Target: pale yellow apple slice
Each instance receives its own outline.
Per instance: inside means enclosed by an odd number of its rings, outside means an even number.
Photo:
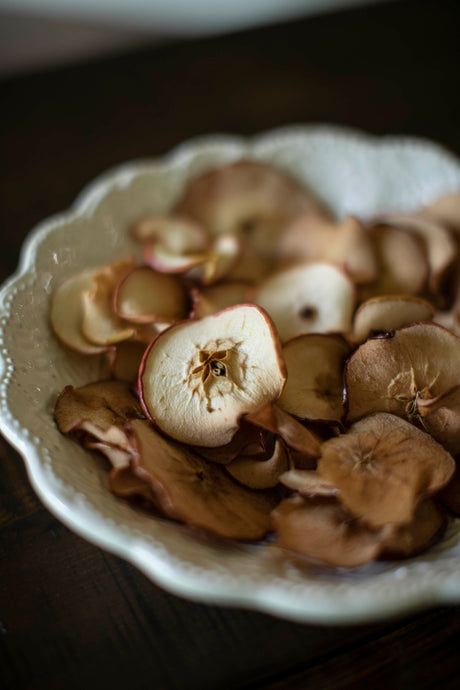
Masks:
[[[141,366],[139,384],[142,402],[147,413],[159,428],[176,440],[195,445],[208,446],[221,446],[229,442],[237,430],[241,415],[257,410],[280,395],[286,376],[281,354],[281,348],[273,323],[264,311],[253,305],[239,305],[202,319],[184,322],[162,332],[151,344]]]
[[[283,355],[287,369],[288,377],[285,387],[278,401],[278,405],[288,412],[302,419],[323,420],[340,422],[343,415],[342,399],[343,395],[343,375],[344,363],[350,352],[350,347],[342,337],[336,335],[322,334],[305,334],[288,341],[283,347]]]
[[[263,307],[273,319],[283,342],[303,333],[347,332],[350,330],[355,300],[355,293],[353,284],[348,276],[336,266],[322,262],[314,262],[288,268],[273,275],[263,282],[254,294],[253,301]]]
[[[429,302],[419,297],[408,295],[391,295],[374,297],[361,304],[354,316],[353,329],[351,336],[354,343],[363,343],[370,335],[390,331],[418,322],[432,320],[434,315],[434,308]]]
[[[151,216],[143,219],[133,226],[132,232],[135,238],[142,242],[151,242],[160,244],[176,255],[180,255],[200,252],[206,249],[208,242],[208,236],[204,228],[190,219],[178,216],[171,215],[167,216]]]
[[[187,306],[187,299],[184,286],[178,277],[160,273],[147,266],[136,266],[116,286],[114,297],[115,312],[122,318],[133,323],[149,323],[153,322],[179,319],[185,317]]]
[[[356,218],[349,216],[340,222],[335,223],[322,216],[317,217],[311,214],[297,218],[280,239],[278,258],[282,263],[298,263],[304,261],[325,261],[334,263],[344,268],[356,284],[371,282],[377,278],[377,264],[374,250],[368,233],[363,225]]]
[[[250,286],[245,282],[221,282],[216,285],[206,286],[199,288],[194,288],[191,293],[192,299],[192,313],[195,318],[201,318],[213,314],[226,308],[235,305],[248,302],[248,297],[250,290]]]
[[[59,339],[67,346],[81,353],[90,355],[99,354],[107,350],[107,346],[96,345],[86,339],[82,332],[83,306],[83,294],[92,289],[94,276],[101,269],[89,269],[68,279],[57,288],[53,294],[51,305],[50,317],[52,329]]]
[[[208,229],[213,234],[241,234],[247,237],[251,243],[261,254],[270,256],[274,254],[279,234],[290,221],[301,212],[315,212],[327,215],[321,203],[308,191],[286,173],[266,163],[253,160],[241,160],[207,172],[189,181],[176,208],[176,212],[191,218]]]
[[[95,274],[92,280],[92,287],[83,293],[83,308],[82,331],[84,336],[93,343],[101,345],[112,345],[132,337],[134,333],[134,328],[123,320],[115,313],[113,301],[115,289],[120,281],[131,271],[135,264],[135,260],[131,258],[115,262]]]

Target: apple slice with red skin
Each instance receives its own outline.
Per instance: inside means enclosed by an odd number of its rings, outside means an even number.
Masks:
[[[199,288],[192,288],[191,292],[192,300],[192,318],[200,318],[211,315],[228,307],[248,302],[248,297],[250,290],[250,285],[246,282],[222,282],[215,285],[207,286]]]
[[[139,387],[142,404],[149,418],[163,431],[176,440],[193,445],[220,446],[230,442],[239,427],[239,420],[244,414],[258,410],[267,403],[278,398],[285,383],[286,374],[277,333],[271,320],[265,312],[255,305],[245,304],[229,308],[199,320],[190,320],[176,325],[162,332],[152,343],[144,356],[139,375]]]

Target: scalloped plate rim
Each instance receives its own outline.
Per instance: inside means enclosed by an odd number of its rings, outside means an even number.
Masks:
[[[227,583],[206,581],[206,589],[200,588],[199,573],[181,572],[161,558],[161,554],[149,552],[146,557],[142,542],[128,541],[123,534],[114,532],[110,525],[101,524],[94,528],[94,523],[81,523],[72,506],[68,506],[54,493],[49,485],[36,447],[21,430],[18,421],[0,411],[0,431],[23,458],[29,479],[37,495],[52,514],[73,531],[94,544],[130,562],[161,587],[175,594],[204,603],[243,607],[305,623],[359,623],[385,619],[440,604],[460,602],[460,578],[454,582],[447,575],[445,581],[434,586],[429,583],[402,599],[395,594],[394,599],[376,607],[372,602],[342,602],[327,598],[306,602],[301,609],[295,595],[254,585],[243,592],[237,585],[229,592]],[[294,125],[273,129],[253,137],[247,137],[229,134],[214,134],[196,137],[179,145],[164,156],[130,161],[111,168],[97,177],[85,187],[68,210],[52,215],[35,226],[24,240],[17,270],[0,287],[0,319],[9,316],[5,301],[22,278],[35,269],[36,251],[45,238],[58,225],[91,212],[110,189],[124,184],[149,165],[162,166],[187,158],[202,147],[245,144],[259,145],[274,139],[300,137],[307,135],[335,135],[376,147],[407,145],[435,149],[449,161],[458,164],[457,158],[446,148],[427,139],[400,135],[377,136],[337,125],[315,124],[311,125]],[[1,375],[0,380],[3,385],[9,364],[8,359],[0,354]]]

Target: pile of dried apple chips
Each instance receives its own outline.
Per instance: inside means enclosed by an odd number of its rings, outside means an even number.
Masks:
[[[143,218],[131,230],[143,249],[143,263],[131,257],[72,276],[54,292],[51,310],[52,328],[64,345],[79,352],[109,360],[110,379],[76,389],[67,385],[56,402],[55,417],[59,429],[92,450],[102,452],[110,462],[110,484],[114,493],[146,505],[161,515],[223,538],[258,541],[268,536],[289,555],[331,566],[355,567],[380,558],[402,558],[420,553],[443,534],[449,515],[460,514],[460,481],[455,458],[460,456],[460,194],[451,194],[411,214],[394,213],[364,220],[349,216],[337,221],[310,192],[284,172],[262,162],[242,160],[209,171],[189,181],[169,215]]]

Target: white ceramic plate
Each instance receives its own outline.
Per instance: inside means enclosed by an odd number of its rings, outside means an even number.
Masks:
[[[97,545],[129,560],[158,584],[175,593],[203,602],[243,606],[302,621],[347,622],[379,619],[435,604],[460,601],[460,520],[452,521],[443,541],[422,556],[406,561],[374,564],[349,573],[300,570],[287,563],[273,546],[224,545],[193,538],[185,527],[146,515],[109,493],[106,467],[58,432],[51,417],[56,397],[66,384],[80,385],[104,375],[98,361],[65,352],[50,332],[48,317],[51,291],[69,275],[88,267],[107,263],[134,250],[126,230],[132,222],[147,213],[167,211],[187,178],[210,166],[246,155],[273,162],[309,184],[338,214],[351,213],[364,217],[387,210],[410,210],[460,188],[460,162],[432,142],[405,138],[375,138],[337,128],[317,126],[287,128],[265,134],[249,141],[234,136],[214,136],[189,142],[160,160],[131,163],[111,171],[89,186],[70,211],[47,220],[36,228],[25,243],[18,273],[5,284],[0,294],[0,430],[23,455],[32,485],[45,505],[70,528]]]

